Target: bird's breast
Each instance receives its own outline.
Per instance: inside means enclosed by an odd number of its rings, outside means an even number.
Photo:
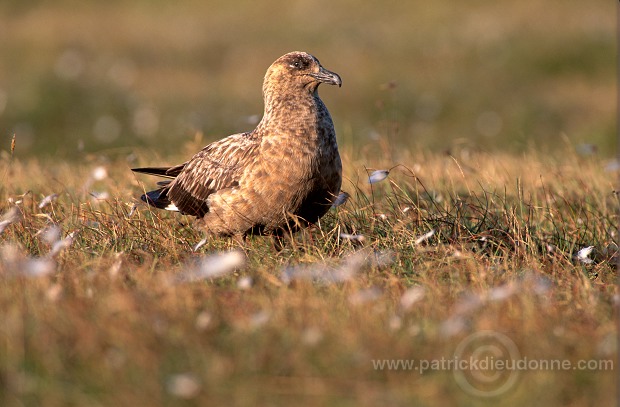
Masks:
[[[250,189],[266,217],[284,213],[291,213],[313,222],[325,213],[339,192],[341,180],[341,164],[332,119],[322,102],[318,98],[296,103],[294,109],[279,109],[263,118],[256,131],[261,141],[258,150],[259,159],[255,160],[256,165],[246,171],[247,179],[242,181],[241,187]]]

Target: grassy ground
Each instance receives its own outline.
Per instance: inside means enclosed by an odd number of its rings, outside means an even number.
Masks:
[[[127,405],[484,405],[578,406],[611,404],[615,394],[616,366],[598,364],[616,360],[617,348],[613,309],[618,300],[616,280],[618,200],[611,177],[598,157],[583,157],[567,146],[559,156],[488,154],[465,150],[454,151],[452,156],[425,151],[393,153],[391,159],[363,159],[344,148],[346,180],[342,188],[352,196],[345,204],[332,210],[319,226],[294,235],[280,252],[268,238],[250,238],[243,247],[230,240],[214,240],[193,251],[202,236],[189,218],[154,212],[143,206],[131,210],[144,185],[129,172],[130,164],[150,164],[157,159],[143,152],[128,158],[89,157],[94,164],[75,164],[2,158],[0,170],[5,180],[0,193],[1,210],[9,224],[1,235],[0,288],[0,404],[6,406]],[[377,366],[383,360],[414,360],[418,363],[455,359],[455,354],[461,358],[549,361],[554,359],[571,365],[565,370],[545,370],[534,366],[519,372],[497,369],[456,373],[447,364],[423,371]],[[366,171],[397,166],[384,181],[369,186]],[[594,246],[592,253],[580,260],[576,254],[586,246]],[[591,362],[590,369],[573,369],[581,360]],[[222,255],[232,248],[244,255]],[[199,139],[184,148],[194,152]]]

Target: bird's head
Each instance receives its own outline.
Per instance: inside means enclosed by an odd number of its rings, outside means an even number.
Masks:
[[[324,83],[341,86],[342,81],[339,75],[322,67],[317,58],[305,52],[292,52],[284,55],[276,60],[268,69],[265,78],[263,89],[265,93],[269,92],[274,87],[283,88],[295,91],[305,89],[311,93],[314,93],[320,84]]]

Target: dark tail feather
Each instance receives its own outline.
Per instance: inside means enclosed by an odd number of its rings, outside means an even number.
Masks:
[[[135,172],[168,178],[174,178],[180,174],[184,169],[187,163],[177,165],[170,167],[151,167],[135,168],[131,170]]]
[[[179,211],[175,205],[170,200],[167,195],[171,181],[161,181],[156,184],[162,188],[148,192],[141,196],[141,200],[154,207],[167,210],[175,211]],[[132,169],[133,172],[173,179],[184,169],[185,164],[181,164],[173,167],[152,167],[136,168]]]
[[[162,188],[157,190],[151,191],[141,196],[141,200],[145,202],[150,205],[160,209],[171,209],[170,204],[171,206],[171,201],[168,199],[167,194],[168,188]]]
[[[172,167],[147,167],[143,168],[133,168],[132,171],[137,173],[141,173],[151,175],[169,178],[175,178],[176,174],[172,175],[167,171]]]

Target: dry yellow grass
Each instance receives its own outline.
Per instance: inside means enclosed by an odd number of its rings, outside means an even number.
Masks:
[[[279,253],[267,238],[252,238],[242,248],[230,240],[212,240],[195,252],[191,248],[203,238],[188,218],[156,212],[142,206],[130,213],[142,186],[130,173],[128,160],[91,157],[86,165],[2,158],[3,187],[0,193],[0,212],[7,214],[15,204],[19,215],[2,233],[0,272],[0,381],[2,406],[129,405],[464,405],[489,404],[487,397],[475,395],[447,368],[424,371],[378,368],[377,361],[403,359],[429,362],[452,359],[469,335],[492,330],[491,345],[501,344],[501,335],[508,337],[522,358],[539,361],[561,360],[575,366],[582,360],[615,364],[617,349],[613,307],[619,300],[614,284],[617,247],[614,243],[619,207],[613,179],[597,156],[581,157],[567,146],[564,154],[549,158],[532,152],[518,156],[457,150],[450,156],[421,151],[392,153],[392,158],[362,157],[344,148],[346,179],[343,188],[352,195],[347,203],[326,215],[320,227],[297,233]],[[495,381],[469,375],[467,379],[488,394],[499,388],[502,392],[489,400],[495,405],[610,405],[614,397],[615,367],[607,364],[588,370],[529,370],[516,373],[519,380],[503,389],[508,372]],[[191,280],[204,257],[230,249],[242,250],[247,259],[244,266],[219,277]],[[392,168],[388,179],[369,186],[366,170]],[[582,261],[575,257],[579,250],[592,244],[594,251]],[[343,233],[365,236],[361,243],[338,237]],[[48,205],[38,208],[46,196],[58,194]],[[58,237],[48,230],[55,224],[63,231]],[[92,191],[109,194],[94,201]],[[141,165],[154,159],[140,154]],[[185,148],[194,151],[200,139]],[[433,228],[434,236],[419,238]],[[213,272],[213,263],[201,271]]]

